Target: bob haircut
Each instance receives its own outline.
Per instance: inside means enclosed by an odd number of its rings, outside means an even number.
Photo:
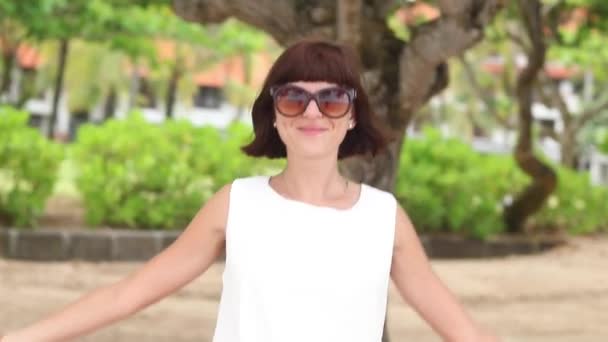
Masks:
[[[253,104],[252,113],[252,119],[255,136],[252,142],[241,148],[244,153],[253,157],[282,158],[286,157],[286,148],[273,124],[275,117],[275,111],[273,101],[270,92],[271,87],[298,81],[323,81],[355,89],[357,94],[352,107],[354,118],[356,124],[354,128],[348,131],[338,150],[338,160],[352,156],[370,154],[375,155],[386,146],[387,142],[384,136],[373,123],[373,116],[367,96],[361,84],[357,58],[352,50],[344,46],[329,42],[314,40],[303,40],[289,47],[280,55],[271,68],[266,78],[260,93]]]

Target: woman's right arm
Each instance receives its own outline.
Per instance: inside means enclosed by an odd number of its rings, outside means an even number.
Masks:
[[[226,185],[213,196],[199,211],[176,241],[131,275],[116,283],[94,290],[60,311],[23,329],[7,333],[0,342],[38,342],[67,341],[87,334],[126,318],[176,291],[206,271],[221,253],[225,240],[225,228],[227,220],[230,189],[230,185]]]

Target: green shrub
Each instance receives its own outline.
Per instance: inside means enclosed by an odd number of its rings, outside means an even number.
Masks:
[[[139,115],[135,114],[124,120],[111,120],[101,126],[85,125],[80,128],[75,149],[75,160],[78,166],[77,185],[83,196],[87,222],[92,225],[104,224],[121,227],[179,229],[183,228],[212,193],[234,178],[267,171],[277,163],[245,157],[238,149],[251,134],[246,128],[239,125],[232,127],[224,134],[211,127],[195,127],[187,121],[170,121],[160,125],[149,124]]]
[[[558,185],[556,190],[549,198],[546,204],[540,212],[532,218],[532,224],[546,229],[567,231],[572,234],[590,233],[601,230],[608,231],[608,188],[591,185],[588,173],[579,173],[561,166],[558,170]]]
[[[600,151],[605,154],[608,154],[608,129],[606,128],[600,128],[602,129],[598,129],[596,134],[595,141],[597,143],[599,151]]]
[[[213,180],[214,187],[214,191],[223,185],[229,183],[235,178],[253,175],[274,173],[279,171],[285,165],[284,160],[273,160],[253,158],[247,156],[239,149],[253,138],[253,133],[251,128],[243,124],[233,124],[225,131],[215,145],[208,144],[206,150],[199,155],[209,159],[209,168],[207,172]],[[210,130],[217,130],[214,128],[206,128]]]
[[[7,224],[19,227],[36,227],[36,220],[43,212],[47,198],[51,195],[57,178],[57,172],[64,153],[63,148],[58,144],[48,141],[38,130],[28,126],[28,114],[8,107],[0,107],[0,220]]]
[[[409,214],[417,228],[429,232],[455,232],[482,239],[504,231],[505,227],[502,217],[504,200],[508,197],[515,198],[529,182],[529,178],[518,169],[511,155],[482,155],[474,151],[468,144],[456,139],[445,139],[435,130],[427,129],[422,138],[409,138],[402,151],[400,166],[395,192],[397,197]],[[594,232],[600,230],[608,230],[608,188],[592,186],[587,173],[574,171],[552,164],[558,175],[558,188],[539,212],[532,216],[527,223],[529,230],[565,230],[573,234]]]
[[[525,178],[516,170],[510,159],[500,156],[483,156],[476,152],[467,144],[457,139],[444,139],[437,130],[426,129],[422,138],[408,138],[402,151],[398,176],[395,192],[398,199],[407,211],[415,225],[423,231],[436,232],[454,232],[483,239],[491,235],[504,231],[504,224],[502,220],[502,200],[513,189],[518,189],[513,185],[522,183]]]
[[[265,174],[277,171],[284,165],[284,160],[274,161],[246,157],[239,148],[251,139],[251,128],[244,125],[234,125],[224,132],[211,127],[194,127],[186,121],[170,121],[160,125],[147,124],[140,116],[134,115],[125,120],[110,121],[101,126],[86,125],[81,128],[74,149],[74,160],[77,171],[77,186],[84,200],[87,220],[90,225],[105,224],[122,227],[180,229],[189,221],[204,201],[215,191],[235,178],[256,174]],[[452,232],[483,239],[505,230],[502,215],[502,204],[506,196],[515,197],[530,180],[515,165],[512,156],[482,155],[474,151],[468,144],[456,139],[444,139],[435,130],[426,130],[423,138],[408,138],[402,152],[395,194],[419,229],[430,232]],[[542,210],[527,222],[534,229],[566,229],[572,233],[584,233],[606,228],[607,189],[590,186],[586,175],[558,168],[560,186]]]

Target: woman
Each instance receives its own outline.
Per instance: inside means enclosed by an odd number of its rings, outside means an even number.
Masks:
[[[255,139],[242,149],[251,156],[286,157],[287,163],[283,172],[271,177],[259,176],[237,179],[222,188],[202,207],[175,243],[122,281],[96,290],[59,312],[26,328],[7,334],[1,342],[32,341],[62,341],[79,337],[130,316],[176,291],[206,271],[226,246],[226,256],[223,289],[213,342],[271,342],[316,341],[380,342],[385,317],[389,279],[393,280],[400,293],[445,341],[497,341],[477,327],[432,271],[410,220],[391,194],[364,184],[357,184],[343,177],[338,170],[338,160],[349,156],[377,153],[385,144],[383,137],[373,125],[370,107],[360,80],[355,55],[342,46],[320,41],[302,41],[288,48],[273,65],[252,110]]]

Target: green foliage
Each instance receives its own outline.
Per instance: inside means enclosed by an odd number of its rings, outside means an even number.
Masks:
[[[163,86],[168,83],[176,64],[179,69],[178,75],[188,75],[229,56],[239,56],[250,59],[252,54],[268,47],[268,35],[234,19],[229,19],[220,24],[205,26],[183,20],[172,11],[170,0],[139,0],[135,1],[117,0],[42,0],[14,1],[0,0],[0,25],[5,30],[0,48],[7,56],[18,42],[27,37],[30,45],[42,42],[65,40],[70,42],[70,50],[66,67],[65,88],[70,95],[68,106],[71,111],[88,111],[112,90],[122,94],[129,91],[129,77],[126,66],[144,66],[149,72],[148,76]],[[38,74],[54,76],[57,62],[56,50],[44,56],[45,64]],[[179,82],[181,94],[190,98],[195,86],[189,77],[184,77],[189,82]],[[158,51],[158,40],[171,41],[177,45],[170,53]],[[232,87],[239,102],[249,101],[249,97],[244,89]],[[245,79],[251,80],[251,66],[247,65]],[[158,92],[167,93],[166,89],[158,87]]]
[[[195,127],[185,121],[171,121],[161,125],[148,124],[139,115],[135,114],[124,120],[110,120],[102,126],[84,125],[79,132],[74,152],[78,173],[76,182],[84,200],[87,222],[92,225],[104,224],[145,229],[149,228],[182,229],[211,194],[236,177],[267,172],[278,163],[247,158],[238,149],[251,134],[250,129],[236,125],[223,134],[213,127]]]
[[[557,229],[574,234],[589,233],[601,230],[608,231],[608,188],[591,185],[588,174],[581,174],[566,168],[558,168],[558,185],[557,190],[548,200],[542,211],[535,215],[532,224],[545,227],[553,230]]]
[[[103,95],[105,90],[112,86],[117,88],[122,85],[128,84],[128,79],[121,70],[114,66],[120,65],[121,57],[118,53],[111,53],[100,44],[88,43],[81,40],[73,40],[71,45],[70,54],[68,58],[70,62],[66,69],[65,84],[69,91],[69,95],[67,99],[67,105],[70,113],[81,111],[87,111],[93,106],[98,103]]]
[[[397,15],[394,13],[388,17],[386,23],[387,21],[387,26],[391,29],[397,38],[404,41],[409,41],[411,34],[409,28],[403,23],[401,21]]]
[[[553,30],[549,44],[548,57],[566,65],[593,71],[595,78],[603,82],[608,77],[605,66],[605,61],[608,56],[608,50],[605,37],[608,32],[608,2],[601,0],[574,0],[558,1],[552,0],[544,6],[549,9],[547,19],[549,27]],[[557,25],[561,22],[566,22],[570,25]]]
[[[251,86],[237,82],[233,80],[228,80],[225,85],[224,90],[226,97],[227,101],[232,104],[241,108],[252,105],[258,95],[258,90]]]
[[[63,156],[63,149],[58,145],[47,140],[35,129],[28,126],[28,114],[8,107],[0,107],[0,221],[19,227],[34,227],[37,217],[42,213],[46,200],[52,192],[57,178],[57,171]]]
[[[522,184],[525,179],[514,167],[513,163],[507,158],[496,156],[482,156],[471,149],[469,145],[457,139],[443,139],[437,131],[427,129],[422,139],[409,138],[402,151],[399,174],[395,192],[416,225],[426,231],[451,231],[482,239],[505,230],[501,217],[503,197],[515,188],[513,184]]]
[[[269,40],[267,34],[261,31],[232,18],[230,18],[214,29],[211,32],[215,41],[214,42],[220,54],[224,55],[245,54],[259,51],[267,47]]]
[[[427,129],[423,137],[408,139],[402,151],[399,172],[395,192],[396,196],[407,211],[415,225],[424,232],[452,232],[483,239],[504,231],[505,227],[502,219],[503,207],[506,198],[514,198],[530,181],[516,166],[511,156],[483,155],[476,152],[467,144],[457,139],[445,139],[435,130]],[[528,223],[531,229],[562,229],[572,233],[586,233],[606,228],[608,205],[608,189],[590,185],[587,174],[574,172],[562,167],[551,165],[558,170],[559,178],[558,189],[541,211],[534,216]]]
[[[606,154],[608,154],[608,128],[605,128],[597,130],[595,139],[595,143],[597,144],[600,151]]]
[[[32,8],[36,10],[35,17],[30,16],[31,21],[23,20],[22,24],[27,27],[28,34],[37,39],[68,39],[78,36],[88,35],[96,33],[97,24],[111,11],[111,7],[102,0],[75,0],[71,1],[63,0],[39,0],[31,2]]]
[[[415,17],[411,17],[412,13],[408,13],[407,23],[403,17],[404,12],[409,10],[409,5],[414,5],[414,1],[410,1],[405,3],[396,1],[390,6],[389,14],[386,18],[386,26],[394,33],[395,37],[406,42],[410,40],[412,36],[412,32],[418,27],[432,20],[428,18],[423,14],[416,15]]]

